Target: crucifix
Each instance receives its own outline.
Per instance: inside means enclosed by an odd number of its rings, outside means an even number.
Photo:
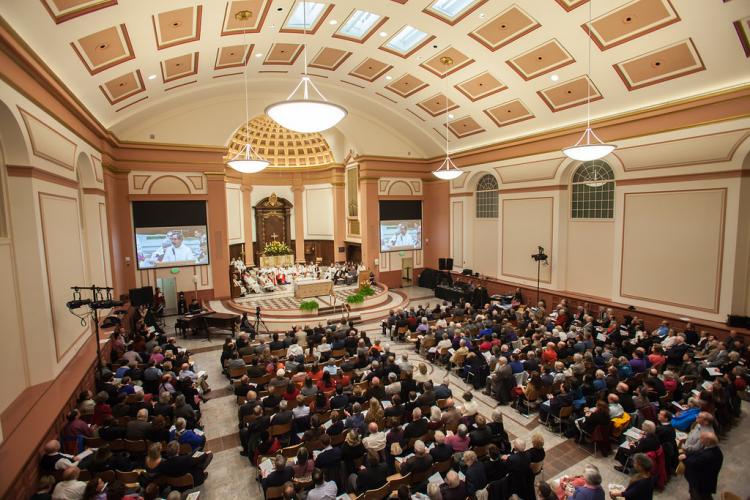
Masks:
[[[276,241],[278,236],[278,234],[276,234],[275,232],[270,235],[274,241]]]

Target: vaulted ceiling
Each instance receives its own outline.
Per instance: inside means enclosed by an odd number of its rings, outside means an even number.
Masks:
[[[307,33],[304,37],[300,0],[189,1],[185,0],[3,0],[0,4],[1,16],[106,127],[110,128],[122,139],[224,145],[244,119],[242,72],[248,72],[252,116],[260,113],[266,104],[286,98],[302,72],[305,42],[312,77],[329,99],[348,106],[351,114],[338,128],[345,135],[357,128],[366,133],[369,122],[390,129],[416,157],[440,153],[447,110],[452,148],[466,149],[582,122],[589,93],[593,117],[610,116],[750,82],[750,0],[593,0],[591,36],[587,34],[588,0],[313,0],[308,2]],[[589,40],[592,49],[591,70],[587,69]],[[367,144],[368,153],[378,153],[378,144]],[[251,13],[244,21],[236,17],[241,10]],[[183,130],[187,118],[193,133]],[[222,126],[204,126],[208,123],[226,123]]]

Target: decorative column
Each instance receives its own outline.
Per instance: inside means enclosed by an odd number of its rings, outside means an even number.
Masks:
[[[304,215],[303,200],[304,186],[302,183],[301,178],[295,176],[294,183],[291,189],[294,195],[295,236],[295,261],[305,261],[304,244]]]
[[[339,251],[339,249],[345,248],[345,240],[347,215],[345,197],[345,182],[336,181],[332,183],[334,224],[333,231],[334,258],[337,262],[346,260],[346,251]]]
[[[253,212],[251,204],[251,199],[252,187],[249,182],[248,176],[243,176],[242,190],[243,218],[244,245],[245,247],[245,263],[249,266],[254,265],[253,244]]]
[[[365,266],[376,273],[376,277],[379,276],[379,268],[375,264],[375,260],[379,258],[379,217],[378,194],[377,188],[378,178],[374,177],[366,177],[362,176],[360,179],[360,212],[362,247],[362,259]]]
[[[207,180],[207,189],[208,199],[207,204],[209,235],[209,246],[211,254],[211,266],[214,298],[219,299],[231,297],[228,276],[229,259],[228,252],[227,219],[226,190],[224,172],[204,172]]]

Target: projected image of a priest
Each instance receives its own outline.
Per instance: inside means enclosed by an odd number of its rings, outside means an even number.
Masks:
[[[164,255],[162,262],[172,262],[195,261],[194,255],[192,251],[188,246],[184,244],[184,234],[180,231],[171,231],[168,235],[172,247],[165,248]]]

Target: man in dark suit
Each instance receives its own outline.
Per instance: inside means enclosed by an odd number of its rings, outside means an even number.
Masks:
[[[523,498],[534,498],[534,477],[530,467],[530,460],[525,452],[526,446],[525,441],[521,439],[516,439],[512,442],[513,452],[509,455],[504,455],[501,459],[505,462],[506,468],[510,476],[510,493],[514,493]]]
[[[253,411],[255,418],[249,425],[243,426],[240,430],[240,439],[243,450],[241,453],[244,456],[252,456],[263,435],[268,429],[270,426],[270,417],[263,414],[263,408],[260,406],[256,406]]]
[[[415,408],[412,412],[412,422],[407,425],[404,430],[404,440],[408,440],[412,438],[417,438],[427,433],[428,427],[428,420],[422,417],[422,413],[420,408]]]
[[[718,476],[723,463],[723,454],[718,446],[718,440],[716,436],[713,432],[705,432],[701,434],[700,439],[703,449],[692,453],[679,455],[680,460],[684,461],[685,467],[685,477],[688,482],[691,500],[698,500],[711,499],[714,492],[716,492]]]
[[[281,454],[277,454],[274,460],[274,470],[267,475],[261,482],[263,489],[266,490],[269,488],[280,486],[293,479],[294,475],[294,471],[292,467],[288,465],[285,457]]]
[[[412,374],[408,373],[405,379],[401,380],[401,391],[400,393],[402,401],[408,401],[409,395],[412,391],[416,392],[418,387],[417,382],[412,378]]]
[[[286,347],[283,341],[279,339],[278,333],[274,333],[272,337],[272,341],[269,344],[269,348],[271,351],[275,351],[283,349]]]
[[[381,463],[377,454],[369,453],[366,461],[367,467],[360,469],[356,476],[355,489],[358,495],[370,490],[374,490],[379,488],[386,484],[388,476],[388,467],[386,463]]]
[[[436,431],[434,436],[435,442],[435,446],[430,450],[430,454],[433,458],[433,462],[443,462],[452,458],[453,452],[452,448],[444,442],[445,440],[445,434],[441,431]]]
[[[422,395],[418,399],[420,406],[432,406],[435,402],[436,398],[432,382],[427,380],[423,385],[423,391]]]
[[[401,463],[399,471],[403,477],[411,472],[419,473],[428,470],[432,465],[433,461],[431,455],[427,453],[426,446],[422,441],[419,440],[415,442],[414,449],[414,455],[402,463]]]
[[[493,434],[487,425],[486,420],[482,415],[478,415],[475,419],[476,429],[470,433],[470,447],[484,446],[489,445],[493,438]]]
[[[485,473],[485,466],[479,461],[475,452],[471,450],[466,450],[463,455],[463,460],[466,466],[465,475],[468,496],[473,496],[475,492],[484,488],[485,488],[488,482]]]
[[[348,395],[343,392],[343,387],[339,385],[336,388],[336,394],[330,398],[330,405],[331,409],[342,409],[346,407],[349,403],[349,399]]]
[[[271,425],[281,425],[289,423],[293,420],[293,412],[287,409],[288,404],[286,400],[282,400],[279,404],[279,411],[271,417]]]
[[[323,449],[315,460],[315,467],[325,471],[339,466],[339,462],[341,461],[342,453],[340,447],[331,447],[331,437],[327,434],[323,434],[320,439]]]
[[[190,472],[196,486],[202,484],[206,477],[205,470],[213,457],[212,452],[206,452],[196,459],[191,455],[179,455],[180,444],[176,441],[172,441],[167,445],[166,452],[166,458],[160,462],[154,471],[157,475],[161,475],[169,477],[178,477]]]
[[[151,424],[148,420],[148,411],[145,409],[140,409],[137,414],[137,419],[129,421],[126,426],[126,438],[130,440],[142,440],[146,438],[151,428]]]

